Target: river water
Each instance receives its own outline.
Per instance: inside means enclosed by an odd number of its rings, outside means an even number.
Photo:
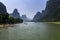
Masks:
[[[5,28],[0,28],[0,40],[60,40],[60,25],[48,23],[40,22],[26,22],[19,24],[15,24],[11,27]]]

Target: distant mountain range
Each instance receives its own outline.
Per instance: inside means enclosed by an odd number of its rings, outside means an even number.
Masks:
[[[20,18],[24,20],[22,21],[28,22],[26,21],[30,21],[28,17],[25,15],[20,16],[20,14],[17,9],[14,9],[13,13],[9,14],[10,16],[16,18]]]
[[[21,15],[23,16],[21,18],[24,20],[22,21],[29,22],[32,20],[30,19],[25,15]]]
[[[48,0],[46,6],[45,10],[41,10],[43,11],[41,12],[38,11],[34,17],[32,21],[36,22],[58,22],[56,21],[60,22],[60,0]],[[20,14],[17,9],[15,9],[12,11],[14,12],[8,15],[14,18],[20,18],[24,20],[22,21],[31,21],[26,15],[24,15],[20,16]],[[7,13],[6,6],[2,3],[0,1],[0,13]]]

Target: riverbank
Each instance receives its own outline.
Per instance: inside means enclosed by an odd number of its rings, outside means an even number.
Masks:
[[[45,22],[47,23],[56,24],[60,24],[60,22]]]
[[[13,27],[14,24],[0,24],[0,28],[11,27]]]
[[[60,22],[51,22],[54,24],[60,24]]]
[[[13,27],[14,24],[21,24],[19,23],[9,23],[11,24],[8,23],[6,24],[0,24],[0,28],[12,27]],[[22,23],[22,22],[21,21],[21,23]]]

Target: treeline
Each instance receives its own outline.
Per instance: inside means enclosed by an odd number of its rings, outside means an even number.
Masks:
[[[18,18],[14,18],[8,15],[10,14],[6,13],[0,13],[0,24],[11,24],[18,23],[22,23],[24,21],[22,19]]]

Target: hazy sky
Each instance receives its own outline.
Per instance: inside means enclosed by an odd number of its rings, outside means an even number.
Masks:
[[[19,13],[20,13],[20,15],[26,14],[28,16],[26,17],[33,18],[36,13],[36,12],[40,11],[40,12],[45,9],[46,5],[46,1],[48,0],[0,0],[1,2],[5,4],[7,9],[8,13],[12,13],[15,8],[17,8]]]

